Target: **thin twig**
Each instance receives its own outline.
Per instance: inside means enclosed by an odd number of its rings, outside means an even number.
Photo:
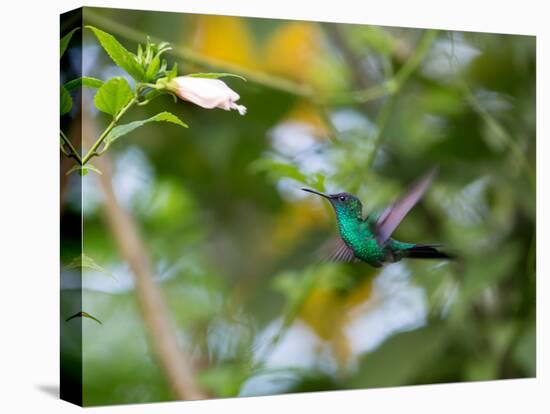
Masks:
[[[111,166],[107,155],[103,155],[95,161],[104,174],[97,176],[105,197],[103,205],[106,220],[122,258],[127,262],[133,274],[136,297],[154,354],[172,390],[177,398],[185,400],[205,399],[209,396],[197,384],[194,377],[194,371],[190,356],[179,347],[175,333],[174,327],[160,289],[153,279],[153,272],[150,257],[139,233],[137,224],[132,217],[119,203],[113,190]],[[83,136],[93,136],[95,132],[90,120],[83,116],[83,129],[88,131]]]
[[[338,48],[342,50],[342,55],[348,65],[351,69],[356,85],[359,90],[336,95],[329,98],[327,102],[338,104],[366,103],[380,98],[398,93],[400,89],[407,80],[417,68],[429,50],[438,32],[437,30],[427,30],[424,35],[415,51],[412,55],[403,65],[394,77],[390,78],[384,82],[367,88],[369,79],[358,63],[360,59],[348,45],[344,36],[340,29],[337,30],[330,25],[325,25],[326,32]]]
[[[117,124],[123,115],[137,102],[137,98],[134,97],[124,106],[107,127],[100,136],[94,143],[82,160],[81,164],[84,165],[93,157],[99,155],[98,149],[108,135]]]
[[[366,72],[362,68],[361,61],[362,59],[356,54],[354,52],[348,43],[342,28],[340,25],[332,23],[323,23],[322,26],[324,30],[339,51],[346,62],[349,69],[354,79],[357,86],[361,89],[366,89],[371,82]]]
[[[427,30],[422,37],[417,48],[413,54],[405,63],[388,84],[391,93],[378,114],[376,124],[377,128],[373,140],[373,148],[367,159],[366,168],[369,168],[373,163],[382,141],[383,133],[396,102],[397,96],[403,86],[418,67],[430,49],[438,34],[438,30]]]
[[[486,124],[493,132],[497,136],[503,140],[511,151],[514,152],[519,159],[532,188],[536,188],[536,179],[535,174],[525,153],[518,142],[511,135],[506,129],[486,108],[481,105],[468,84],[459,71],[457,63],[457,58],[455,54],[455,43],[454,34],[452,31],[449,35],[451,43],[451,50],[448,55],[450,67],[454,75],[457,86],[462,90],[467,101],[475,112],[479,115]]]
[[[308,280],[304,281],[308,284],[303,289],[299,298],[295,302],[291,302],[282,316],[281,325],[275,334],[266,345],[261,355],[256,363],[251,366],[251,371],[255,373],[265,368],[265,365],[292,325],[299,315],[305,301],[317,285],[318,279],[311,275]]]
[[[66,156],[74,158],[81,166],[82,164],[82,160],[79,154],[74,147],[68,138],[64,133],[61,129],[60,132],[60,136],[64,144],[60,147],[62,151]],[[63,147],[63,145],[67,145],[69,147],[70,153],[66,152]]]

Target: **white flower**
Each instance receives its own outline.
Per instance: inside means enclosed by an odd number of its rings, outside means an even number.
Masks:
[[[168,87],[175,92],[178,97],[185,100],[207,109],[220,108],[228,111],[232,109],[236,110],[243,116],[246,112],[246,106],[236,104],[240,97],[236,92],[231,89],[222,81],[218,79],[194,77],[190,76],[181,76],[173,79],[169,82]]]

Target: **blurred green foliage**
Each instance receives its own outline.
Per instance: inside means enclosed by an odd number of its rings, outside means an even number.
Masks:
[[[416,29],[328,24],[106,9],[85,9],[85,21],[112,33],[130,48],[136,45],[135,32],[165,40],[179,48],[256,73],[294,82],[312,91],[307,97],[255,80],[226,79],[248,109],[246,116],[158,99],[135,116],[140,120],[167,109],[187,122],[189,130],[151,123],[111,147],[116,195],[137,219],[175,323],[180,344],[193,356],[200,384],[214,397],[524,377],[535,376],[535,38],[524,36],[439,31],[397,92],[392,93],[395,78],[413,57],[426,32]],[[173,398],[150,349],[137,308],[128,267],[120,259],[101,214],[102,197],[93,173],[83,177],[84,252],[115,278],[90,268],[83,269],[83,308],[104,323],[84,319],[83,364],[85,405],[96,405],[167,400]],[[336,231],[330,208],[298,191],[302,185],[357,193],[369,212],[391,202],[408,183],[435,164],[441,172],[425,198],[395,232],[404,241],[441,242],[460,257],[456,262],[402,262],[379,270],[363,265],[318,265],[314,252]],[[88,33],[84,33],[83,75],[99,78],[115,69]],[[183,59],[177,63],[181,72],[220,70]],[[77,239],[66,242],[64,264],[70,263],[78,250]],[[63,215],[75,215],[69,192]],[[94,96],[83,90],[84,103]]]

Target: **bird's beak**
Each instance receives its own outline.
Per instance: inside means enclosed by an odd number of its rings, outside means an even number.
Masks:
[[[331,196],[315,190],[306,188],[302,188],[301,190],[315,194],[323,197],[329,199],[331,198]]]

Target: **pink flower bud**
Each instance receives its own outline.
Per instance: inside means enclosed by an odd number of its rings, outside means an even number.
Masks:
[[[190,76],[181,76],[175,78],[170,81],[169,86],[179,98],[193,103],[206,109],[220,108],[228,111],[232,109],[236,110],[243,116],[246,112],[246,106],[236,104],[240,97],[236,92],[231,89],[222,81],[218,79],[194,77]]]

